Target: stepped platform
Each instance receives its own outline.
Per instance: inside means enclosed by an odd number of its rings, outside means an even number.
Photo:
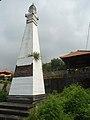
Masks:
[[[36,104],[41,102],[45,99],[45,95],[40,95],[42,96],[34,96],[33,98],[30,96],[8,96],[7,101],[5,102],[1,102],[0,105],[0,120],[23,120],[23,118],[27,117],[29,114],[31,109],[36,106]]]
[[[13,103],[9,102],[11,103],[7,102],[4,102],[0,103],[0,120],[23,120],[23,118],[28,116],[29,114],[30,109],[34,107],[33,106],[32,104],[27,104]]]

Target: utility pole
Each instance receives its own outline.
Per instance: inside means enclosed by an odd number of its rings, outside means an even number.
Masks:
[[[86,50],[87,50],[89,37],[90,26],[90,22],[89,21],[88,31],[86,44]]]

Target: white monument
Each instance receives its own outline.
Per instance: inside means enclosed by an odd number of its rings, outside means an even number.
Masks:
[[[26,26],[22,40],[20,51],[20,53],[17,60],[15,72],[14,77],[12,81],[9,93],[9,95],[17,95],[15,96],[22,95],[26,95],[30,96],[39,95],[45,94],[44,83],[42,70],[42,66],[40,50],[39,41],[38,36],[37,23],[38,20],[36,7],[35,7],[33,3],[29,8],[28,12],[29,13],[24,16],[27,18],[26,22]]]

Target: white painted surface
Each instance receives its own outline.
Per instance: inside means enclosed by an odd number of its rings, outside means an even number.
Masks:
[[[17,62],[17,66],[30,65],[32,62],[32,57],[26,57],[24,58],[18,58]]]
[[[38,33],[37,27],[34,23],[33,26],[33,52],[37,52],[40,53],[40,48],[39,44]]]
[[[19,56],[17,60],[17,66],[28,65],[31,63],[32,63],[32,58],[29,56],[32,54],[33,50],[33,40],[32,42],[33,38],[33,23],[28,23],[30,24],[26,24],[26,26],[22,40],[20,51]]]
[[[26,26],[22,40],[21,49],[20,47],[20,52],[19,56],[17,60],[17,66],[30,65],[32,62],[33,64],[33,76],[31,77],[21,77],[13,78],[10,90],[9,95],[34,95],[45,94],[44,83],[43,77],[42,68],[41,58],[38,58],[40,59],[36,61],[31,57],[30,56],[33,52],[37,52],[40,53],[40,48],[39,44],[38,35],[37,25],[34,23],[37,23],[36,14],[32,16],[31,14],[31,17],[29,12],[27,15],[28,16],[27,18],[29,22],[26,25]],[[33,22],[30,22],[31,21]]]
[[[36,61],[34,60],[33,60],[33,95],[44,94],[45,94],[44,83],[42,71],[42,67],[41,60]]]
[[[42,67],[41,56],[38,61],[37,59],[37,61],[33,59],[33,95],[44,94],[45,94],[44,83],[42,69]],[[33,52],[36,52],[40,53],[40,49],[38,35],[37,27],[34,23],[33,25]]]
[[[13,78],[11,86],[9,93],[9,95],[32,95],[33,91],[33,77],[32,76],[30,77],[19,77]]]

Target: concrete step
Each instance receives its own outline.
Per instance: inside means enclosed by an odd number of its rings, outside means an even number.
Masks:
[[[11,109],[0,108],[0,114],[10,115],[14,115],[23,117],[27,117],[29,113],[28,112],[28,111],[17,110]]]
[[[23,120],[23,118],[28,116],[30,109],[34,108],[33,107],[33,104],[29,104],[25,103],[27,104],[13,103],[7,102],[3,102],[1,103],[0,104],[0,120]]]
[[[33,97],[31,96],[8,96],[7,101],[5,102],[0,103],[0,120],[23,120],[23,118],[28,116],[31,109],[36,106],[37,103],[41,102],[45,99],[43,95],[39,96],[38,95]]]
[[[10,115],[0,114],[0,120],[23,120],[23,117],[18,116],[14,115]]]
[[[0,108],[4,108],[8,109],[9,107],[9,109],[20,110],[27,110],[33,108],[33,104],[26,104],[14,103],[7,102],[4,102],[0,103]]]
[[[26,104],[27,103],[28,104],[32,104],[33,100],[29,97],[19,96],[8,96],[7,101],[8,102],[17,103]]]

